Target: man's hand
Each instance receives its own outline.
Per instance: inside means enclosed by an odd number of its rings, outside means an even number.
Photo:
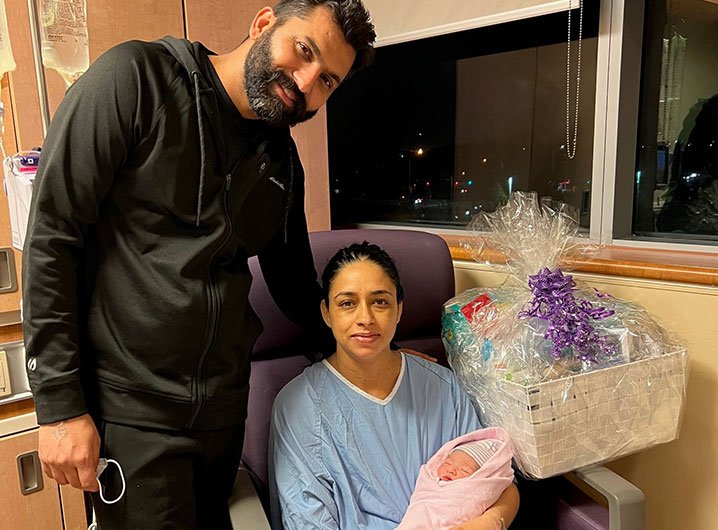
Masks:
[[[44,473],[62,485],[69,484],[75,488],[93,492],[98,490],[98,484],[96,480],[96,471],[99,458],[100,440],[98,432],[90,415],[86,414],[81,416],[57,423],[41,425],[39,429],[39,455]]]

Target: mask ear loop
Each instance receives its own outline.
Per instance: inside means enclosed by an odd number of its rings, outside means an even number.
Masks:
[[[94,508],[92,510],[92,521],[90,525],[88,526],[88,530],[98,530],[98,525]]]
[[[98,466],[98,474],[96,479],[99,487],[99,496],[104,503],[110,505],[116,503],[123,497],[126,488],[126,484],[123,472],[121,467],[117,461],[113,459],[100,459]],[[122,483],[122,491],[116,499],[109,501],[104,497],[102,484],[100,483],[99,478],[106,468],[109,463],[114,463],[117,467],[119,471]],[[87,530],[98,530],[98,525],[94,508],[92,510],[92,521]]]
[[[126,486],[124,475],[121,467],[117,461],[113,459],[106,459],[106,463],[108,464],[112,463],[116,465],[119,471],[122,483],[122,488],[121,492],[117,498],[113,500],[108,500],[104,497],[103,493],[103,489],[102,485],[99,480],[99,475],[97,480],[99,487],[99,494],[102,501],[106,504],[110,505],[115,503],[119,501],[123,497],[125,492]]]

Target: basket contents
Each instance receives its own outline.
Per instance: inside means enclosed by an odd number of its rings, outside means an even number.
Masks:
[[[578,224],[569,206],[538,202],[536,195],[517,192],[496,212],[477,216],[471,227],[478,243],[473,247],[477,261],[488,251],[504,254],[509,280],[500,288],[470,289],[445,303],[443,315],[443,337],[450,364],[479,409],[484,424],[503,427],[512,435],[517,451],[517,465],[524,475],[542,479],[590,464],[603,462],[677,438],[684,399],[688,354],[681,340],[650,316],[640,305],[579,286],[559,266],[595,249],[577,242]]]

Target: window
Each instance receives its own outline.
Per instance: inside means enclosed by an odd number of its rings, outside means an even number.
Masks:
[[[586,0],[584,9],[579,120],[576,157],[569,159],[566,126],[566,58],[567,14],[562,12],[524,20],[378,48],[374,65],[344,86],[328,101],[329,164],[332,220],[333,228],[374,221],[463,228],[479,210],[493,211],[513,190],[535,191],[572,204],[580,214],[581,227],[590,227],[599,10],[599,2]],[[572,41],[570,124],[573,135],[578,41]],[[578,9],[572,11],[573,37],[578,35]]]
[[[718,64],[715,59],[718,48],[718,2],[707,0],[647,0],[645,5],[642,74],[639,111],[634,200],[633,231],[636,237],[683,241],[718,242]]]
[[[476,212],[493,209],[513,190],[532,190],[572,204],[579,212],[581,225],[594,241],[625,246],[718,252],[718,70],[714,53],[718,48],[718,0],[585,0],[577,157],[566,158],[566,12],[558,13],[378,48],[376,64],[338,92],[328,109],[329,159],[333,227],[377,222],[463,228]],[[572,40],[572,74],[570,113],[574,106],[576,40]],[[572,37],[576,37],[579,11],[572,2]]]

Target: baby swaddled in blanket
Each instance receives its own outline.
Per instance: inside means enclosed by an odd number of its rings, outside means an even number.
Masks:
[[[446,443],[420,470],[408,509],[397,530],[447,530],[462,523],[478,517],[497,501],[502,492],[512,483],[514,475],[511,463],[513,453],[510,438],[504,430],[499,428],[486,428],[474,431]]]

